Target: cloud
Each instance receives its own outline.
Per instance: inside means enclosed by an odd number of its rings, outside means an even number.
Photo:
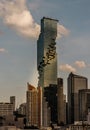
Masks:
[[[7,0],[1,0],[0,5],[0,14],[3,19],[4,23],[18,31],[18,33],[22,34],[27,37],[35,38],[38,37],[40,31],[40,27],[34,20],[30,12],[27,8],[25,1],[26,0],[13,0],[15,1]]]
[[[4,48],[0,48],[0,53],[7,52]]]
[[[76,60],[75,65],[80,68],[85,68],[86,67],[86,63],[83,61],[77,61]]]
[[[58,24],[57,29],[58,33],[57,34],[57,38],[61,38],[63,36],[67,36],[69,34],[69,30],[67,29],[62,25]]]
[[[68,64],[64,64],[66,65],[60,65],[60,70],[67,72],[76,72],[76,69],[70,65]]]
[[[10,27],[14,28],[18,33],[30,38],[38,38],[40,31],[40,25],[35,22],[32,15],[31,14],[28,8],[27,9],[26,0],[1,0],[0,3],[0,15],[3,19],[4,23]],[[58,37],[59,39],[62,35],[66,35],[68,34],[68,30],[62,25],[59,24],[58,27]]]
[[[82,68],[90,67],[90,64],[87,64],[83,61],[76,61],[72,64],[74,65],[72,66],[68,64],[64,64],[59,66],[59,68],[61,71],[68,72],[76,72],[77,67],[81,69]],[[73,68],[73,66],[74,66],[74,67]]]

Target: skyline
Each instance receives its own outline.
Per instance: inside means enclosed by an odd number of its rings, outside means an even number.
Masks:
[[[89,86],[90,84],[90,61],[89,57],[90,45],[89,46],[90,39],[89,34],[90,36],[90,16],[89,18],[90,7],[89,9],[90,2],[89,0],[83,1],[85,0],[78,0],[74,1],[70,0],[66,1],[59,0],[55,1],[53,0],[46,1],[42,0],[30,0],[32,1],[27,0],[25,4],[25,0],[12,0],[12,4],[10,0],[1,0],[0,3],[0,58],[1,62],[0,69],[1,74],[0,75],[0,100],[3,101],[8,101],[10,96],[11,96],[15,95],[19,103],[25,101],[25,96],[27,88],[27,82],[28,82],[33,85],[37,86],[37,76],[38,78],[37,69],[37,40],[36,36],[38,37],[39,32],[40,28],[40,21],[43,16],[53,18],[59,20],[58,33],[61,37],[57,39],[57,43],[58,65],[58,77],[60,77],[64,79],[64,91],[66,91],[66,81],[71,69],[76,74],[78,74],[87,77],[89,81]],[[35,36],[34,32],[36,32]],[[23,29],[24,27],[25,31]]]

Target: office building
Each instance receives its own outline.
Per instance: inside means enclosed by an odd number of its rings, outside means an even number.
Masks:
[[[43,100],[44,104],[44,108],[43,112],[44,110],[44,115],[43,126],[46,127],[50,126],[51,120],[51,110],[48,104],[48,101],[47,103],[45,96],[44,98],[44,102]]]
[[[79,121],[79,107],[78,94],[79,90],[83,89],[87,89],[88,85],[88,83],[87,78],[79,75],[76,75],[72,73],[70,73],[68,77],[68,90],[67,88],[68,92],[68,123],[74,123],[75,121]]]
[[[90,112],[90,89],[81,89],[83,90],[79,90],[79,120],[82,121],[86,121],[87,120],[87,116]]]
[[[63,124],[61,123],[66,124],[66,97],[63,93],[63,79],[62,78],[58,78],[57,91],[57,102],[58,108],[57,106],[58,114],[58,124]]]
[[[37,87],[38,95],[38,127],[40,128],[42,125],[42,87]]]
[[[1,102],[0,105],[0,116],[3,117],[7,116],[8,115],[13,115],[13,104],[12,103],[8,103],[4,102],[6,103]]]
[[[56,44],[57,30],[57,26],[58,20],[53,19],[44,17],[41,20],[41,30],[37,43],[37,68],[39,76],[38,79],[39,79],[38,82],[38,86],[42,87],[42,125],[46,124],[44,122],[44,111],[47,109],[44,109],[45,104],[45,100],[46,98],[46,103],[50,109],[51,114],[49,114],[51,119],[51,123],[56,123],[57,121],[57,95],[56,97],[57,93],[57,61]],[[53,94],[50,96],[48,96],[48,94]]]
[[[13,113],[15,110],[15,96],[11,96],[10,98],[10,102],[0,102],[0,116],[4,117],[3,116],[5,117],[9,115],[13,115]]]
[[[22,103],[22,105],[21,103],[18,109],[18,113],[21,115],[27,116],[26,115],[26,103]]]
[[[27,89],[26,98],[26,104],[27,102],[26,110],[27,108],[26,113],[27,125],[30,126],[38,126],[38,93],[37,95],[38,92],[36,88],[28,83],[27,82],[28,91]]]
[[[55,42],[57,35],[57,24],[58,20],[47,18],[43,17],[43,19],[41,21],[41,30],[38,41],[37,42],[37,68],[39,76],[38,86],[45,87],[49,86],[51,84],[57,84],[57,56],[56,49],[55,44],[56,46],[56,40]]]
[[[46,98],[46,102],[48,102],[48,107],[50,107],[50,109],[51,115],[50,113],[51,117],[51,123],[54,124],[58,122],[57,115],[58,115],[57,110],[57,85],[50,84],[49,87],[45,87],[44,90],[44,97]]]
[[[13,105],[13,111],[15,111],[15,96],[10,96],[10,103],[14,104]]]

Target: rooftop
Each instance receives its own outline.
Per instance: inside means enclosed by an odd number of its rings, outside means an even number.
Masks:
[[[57,19],[53,19],[48,17],[43,17],[42,20],[45,19],[53,20],[58,22],[58,20]]]

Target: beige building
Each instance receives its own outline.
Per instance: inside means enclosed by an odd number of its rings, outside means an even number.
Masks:
[[[4,117],[8,115],[13,115],[13,104],[11,103],[5,103],[1,102],[0,105],[0,116],[4,116]]]
[[[27,84],[28,89],[26,94],[27,98],[26,96],[27,102],[26,100],[27,106],[26,110],[27,109],[26,115],[27,121],[27,125],[32,126],[32,125],[37,126],[38,126],[38,90],[33,86],[28,83]]]
[[[26,113],[27,125],[32,126],[32,125],[35,126],[40,127],[38,128],[42,127],[42,88],[41,87],[37,87],[37,88],[33,86],[28,83],[27,82],[27,86],[28,88],[26,96],[27,96],[26,99],[27,99],[26,104]]]
[[[15,110],[15,96],[11,96],[10,99],[10,103],[8,102],[0,102],[0,116],[4,116],[4,117],[9,115],[13,115],[13,113]]]

